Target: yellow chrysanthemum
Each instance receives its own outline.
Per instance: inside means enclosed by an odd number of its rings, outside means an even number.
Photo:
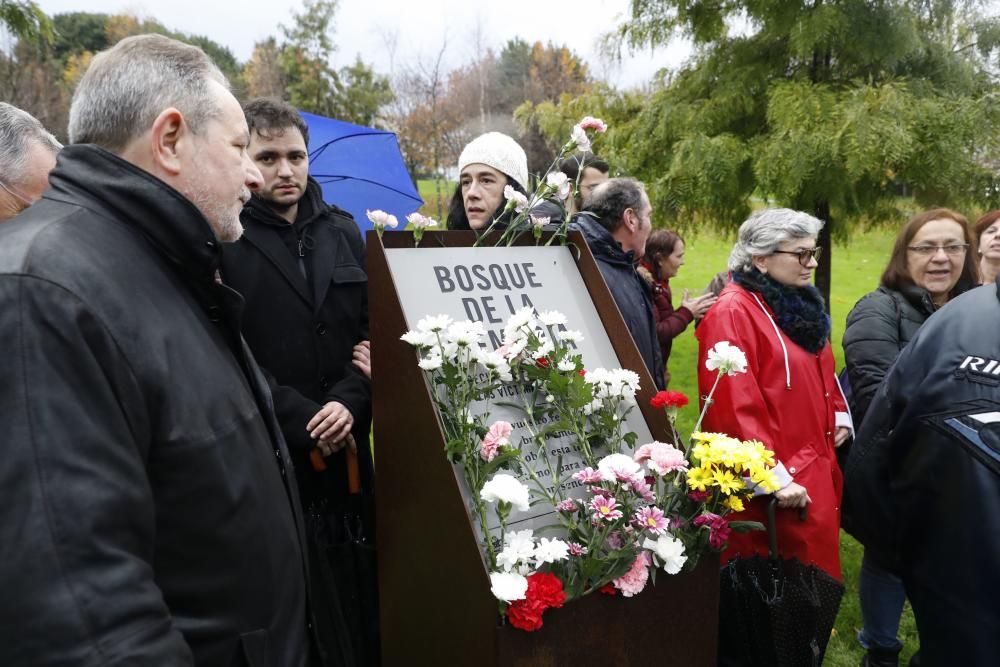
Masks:
[[[743,501],[739,496],[734,495],[728,497],[723,501],[723,505],[727,507],[734,512],[740,512],[744,511],[745,507]]]
[[[713,474],[713,483],[725,494],[730,494],[744,487],[742,480],[734,475],[729,470],[721,469],[717,469]]]
[[[727,435],[722,433],[704,432],[693,432],[691,438],[697,442],[701,442],[710,443],[717,439],[729,437]]]
[[[694,490],[705,491],[709,485],[713,482],[712,472],[701,467],[696,467],[688,470],[687,475],[687,482],[689,487]]]
[[[776,475],[771,468],[766,468],[762,466],[754,466],[750,471],[750,478],[751,482],[757,485],[766,492],[774,492],[780,489]]]
[[[694,445],[691,451],[692,457],[701,465],[710,465],[711,463],[710,448],[708,444],[703,442]]]

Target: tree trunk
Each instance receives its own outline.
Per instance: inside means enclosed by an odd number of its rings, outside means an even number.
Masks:
[[[832,242],[831,229],[833,222],[830,215],[829,201],[823,199],[817,199],[814,204],[813,215],[826,223],[818,235],[817,246],[823,250],[815,275],[815,283],[824,298],[826,311],[830,314],[831,275],[832,257]]]

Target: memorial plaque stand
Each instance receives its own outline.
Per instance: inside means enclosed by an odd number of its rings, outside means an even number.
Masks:
[[[377,528],[382,652],[384,667],[423,665],[455,667],[602,665],[610,667],[648,665],[696,667],[715,665],[719,570],[717,556],[705,556],[693,572],[672,576],[659,570],[656,584],[632,599],[596,593],[546,612],[542,630],[527,633],[502,623],[497,600],[491,595],[489,574],[459,488],[462,483],[444,453],[444,435],[422,372],[416,364],[415,350],[398,338],[408,329],[384,249],[413,247],[412,233],[387,232],[381,240],[371,231],[367,238],[371,335],[373,354],[374,446],[377,474]],[[572,233],[577,266],[622,367],[636,370],[642,381],[637,404],[654,437],[667,440],[668,424],[662,411],[647,406],[655,387],[582,236]],[[474,232],[427,232],[420,247],[471,247],[476,239]],[[510,248],[514,261],[519,248]],[[529,237],[522,245],[535,245]]]

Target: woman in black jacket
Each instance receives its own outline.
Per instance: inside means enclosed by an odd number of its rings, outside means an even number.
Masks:
[[[962,215],[947,209],[933,209],[914,216],[898,233],[893,251],[878,288],[861,299],[849,314],[843,340],[845,357],[852,393],[850,404],[855,424],[861,424],[877,389],[896,358],[928,317],[952,298],[974,286],[978,279],[976,263],[968,258],[976,246],[967,221]],[[876,562],[866,551],[862,564],[859,587],[863,626],[858,639],[868,652],[863,664],[872,666],[897,665],[902,644],[896,637],[905,596],[900,579]]]

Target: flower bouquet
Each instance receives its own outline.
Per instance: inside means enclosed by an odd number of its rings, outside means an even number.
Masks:
[[[530,631],[540,628],[545,610],[594,592],[634,597],[662,570],[669,576],[693,568],[702,553],[722,550],[731,531],[761,527],[755,524],[728,521],[727,514],[742,509],[743,500],[758,492],[776,490],[773,455],[760,443],[700,431],[700,423],[712,400],[712,389],[690,441],[683,446],[673,429],[678,411],[689,402],[680,392],[658,392],[651,402],[666,411],[674,441],[638,443],[636,434],[626,429],[626,418],[635,407],[640,376],[626,369],[586,369],[576,349],[582,334],[569,329],[563,314],[523,308],[508,318],[499,348],[488,348],[482,323],[432,316],[421,320],[401,338],[415,347],[446,436],[446,456],[460,468],[466,484],[468,508],[479,535],[498,608],[512,626]],[[716,386],[728,375],[745,372],[746,360],[739,349],[722,342],[709,354],[708,368],[717,372]],[[507,420],[494,418],[499,412],[514,416]]]

